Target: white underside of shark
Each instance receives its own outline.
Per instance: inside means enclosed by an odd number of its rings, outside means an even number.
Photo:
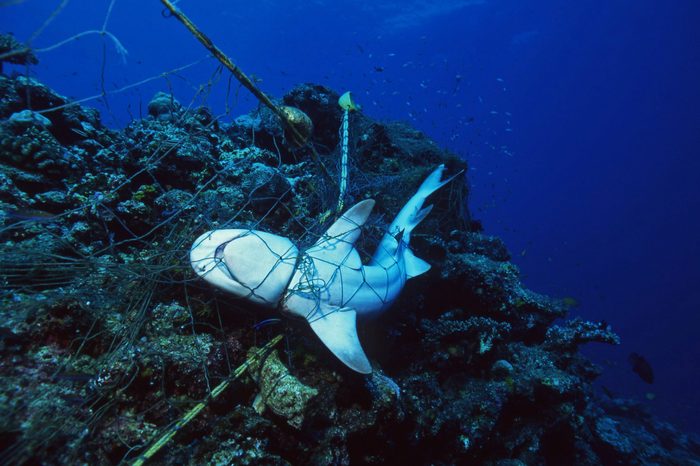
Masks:
[[[374,200],[363,200],[344,213],[314,245],[302,252],[287,238],[261,231],[237,229],[214,230],[201,235],[194,243],[190,252],[191,263],[196,273],[212,284],[250,301],[272,307],[279,306],[288,313],[305,318],[321,341],[347,366],[360,373],[370,373],[372,368],[361,346],[356,329],[357,315],[370,315],[387,310],[399,295],[407,280],[429,270],[430,265],[415,256],[408,247],[412,230],[430,211],[432,206],[422,208],[427,197],[452,179],[441,180],[445,166],[441,165],[424,180],[416,193],[405,205],[393,221],[369,263],[364,265],[354,245],[374,206]]]

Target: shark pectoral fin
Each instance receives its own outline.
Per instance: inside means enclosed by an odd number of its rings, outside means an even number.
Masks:
[[[407,278],[413,278],[426,272],[431,268],[430,264],[423,260],[415,256],[410,249],[406,248],[403,254],[405,265]]]
[[[335,307],[323,309],[323,317],[314,316],[308,319],[311,328],[332,353],[346,365],[359,373],[368,374],[372,372],[371,366],[360,344],[356,329],[356,311],[351,308],[342,308]]]

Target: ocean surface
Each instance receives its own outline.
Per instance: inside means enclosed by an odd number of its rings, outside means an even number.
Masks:
[[[700,432],[700,218],[700,34],[700,1],[579,1],[454,0],[438,1],[202,1],[182,0],[177,3],[267,94],[279,97],[298,83],[314,82],[341,92],[351,90],[364,113],[377,120],[405,120],[469,163],[470,208],[487,233],[503,237],[528,286],[536,291],[577,300],[572,315],[608,322],[623,340],[619,347],[589,345],[584,351],[604,369],[598,385],[616,394],[646,402],[654,412],[690,431]],[[0,29],[35,47],[40,63],[30,67],[5,65],[5,72],[29,73],[62,94],[99,109],[105,124],[118,129],[147,114],[146,104],[157,91],[171,92],[184,104],[208,105],[226,122],[250,110],[256,103],[176,20],[168,15],[159,1],[7,0],[0,2]],[[650,362],[655,378],[650,385],[632,371],[627,357],[636,352]]]

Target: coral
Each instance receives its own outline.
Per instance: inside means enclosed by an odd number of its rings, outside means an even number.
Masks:
[[[462,319],[464,313],[459,311],[452,311],[441,315],[439,319],[432,321],[425,319],[421,321],[421,328],[425,335],[424,339],[426,346],[434,348],[433,361],[448,361],[452,359],[470,361],[491,351],[495,343],[505,338],[511,330],[510,324],[503,322],[498,322],[490,318],[473,316]]]
[[[48,130],[46,125],[35,119],[11,119],[0,124],[0,162],[13,165],[18,168],[31,172],[36,172],[49,175],[52,180],[60,179],[69,167],[69,163],[64,154],[63,148]]]
[[[22,110],[22,111],[14,113],[9,117],[9,122],[14,123],[19,125],[26,124],[34,124],[46,127],[50,127],[52,123],[49,119],[36,112],[29,110]]]
[[[0,60],[0,72],[2,72],[2,62],[6,62],[19,65],[37,64],[38,60],[31,49],[18,42],[12,34],[0,34],[0,56],[4,56]]]
[[[262,414],[267,406],[277,415],[285,419],[288,424],[296,429],[300,429],[304,421],[307,406],[318,393],[317,389],[305,385],[292,375],[280,360],[277,350],[273,350],[264,360],[258,361],[249,367],[249,373],[258,386],[259,392],[254,403],[254,407],[258,413]],[[249,351],[249,355],[255,352],[258,348],[253,348]]]
[[[398,384],[379,370],[375,370],[367,376],[365,384],[372,397],[374,403],[376,403],[382,406],[389,406],[401,399],[401,390]]]
[[[619,344],[620,340],[619,336],[613,332],[609,324],[605,322],[588,322],[577,318],[567,321],[563,326],[555,325],[547,329],[544,344],[550,347],[557,349],[575,350],[579,345],[591,342],[598,342],[610,344]]]
[[[171,95],[159,91],[149,102],[147,107],[149,115],[160,121],[171,121],[175,119],[181,111],[182,107],[179,101],[178,101]]]
[[[223,442],[213,454],[206,460],[206,464],[220,466],[224,466],[234,464],[240,465],[259,464],[265,462],[265,464],[276,464],[278,465],[289,464],[280,458],[268,454],[265,448],[265,443],[259,440],[248,437],[244,437],[236,433],[232,433],[232,438]]]

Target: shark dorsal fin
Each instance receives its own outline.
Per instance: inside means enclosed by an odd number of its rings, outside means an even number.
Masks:
[[[337,220],[333,223],[315,245],[308,249],[307,252],[310,256],[330,260],[336,264],[343,264],[347,266],[356,268],[361,266],[359,255],[354,249],[354,244],[361,232],[361,228],[367,220],[375,204],[375,200],[369,199],[358,203],[348,210]]]
[[[356,204],[345,212],[342,216],[331,225],[321,239],[316,244],[329,240],[341,240],[346,243],[352,244],[356,241],[360,234],[360,229],[367,220],[375,204],[374,199],[367,199]]]

